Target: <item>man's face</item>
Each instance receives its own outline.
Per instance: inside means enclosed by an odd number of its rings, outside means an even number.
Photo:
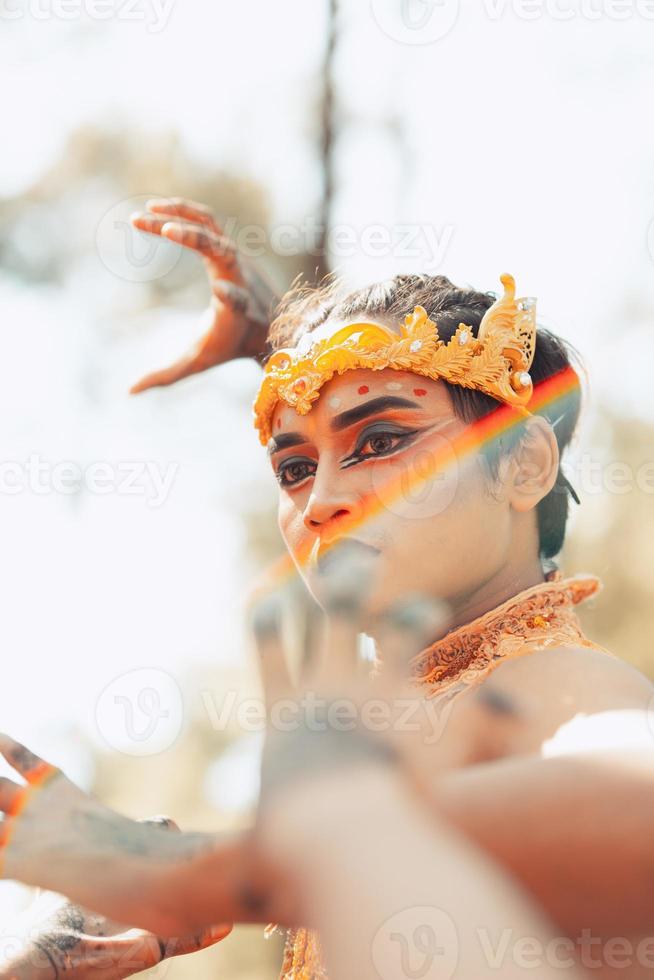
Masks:
[[[455,416],[445,384],[410,373],[387,369],[379,371],[351,370],[325,384],[310,412],[304,416],[280,401],[272,418],[273,434],[269,444],[271,462],[280,486],[279,521],[284,540],[313,596],[321,602],[321,563],[335,542],[345,539],[369,558],[373,579],[368,612],[374,617],[407,595],[420,595],[457,602],[478,589],[504,565],[510,547],[512,514],[500,485],[492,486],[478,451],[462,453],[459,439],[469,426]]]

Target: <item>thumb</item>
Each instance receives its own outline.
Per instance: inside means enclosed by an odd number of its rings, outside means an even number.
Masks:
[[[222,923],[207,928],[196,934],[190,934],[186,936],[161,940],[162,953],[161,958],[165,959],[198,951],[214,945],[219,942],[232,932],[234,926],[233,923]]]
[[[164,939],[149,935],[149,940],[155,940],[158,944],[161,960],[198,951],[213,945],[225,938],[233,929],[233,923],[222,923],[207,928],[198,933]],[[137,821],[150,825],[158,826],[164,829],[179,832],[180,828],[173,819],[165,815],[159,815]],[[144,936],[142,942],[147,946],[148,952],[151,952],[151,941],[148,946],[148,939]]]

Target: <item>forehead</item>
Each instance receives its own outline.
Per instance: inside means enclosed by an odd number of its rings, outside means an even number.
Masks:
[[[293,408],[280,401],[275,408],[272,419],[273,434],[285,430],[303,431],[307,427],[328,425],[332,417],[365,402],[385,396],[395,396],[414,403],[418,409],[431,416],[449,417],[454,414],[449,396],[443,382],[426,378],[408,371],[399,371],[389,368],[378,371],[363,369],[350,370],[334,377],[321,388],[319,397],[313,404],[308,415],[302,416]],[[399,410],[391,408],[390,412]]]

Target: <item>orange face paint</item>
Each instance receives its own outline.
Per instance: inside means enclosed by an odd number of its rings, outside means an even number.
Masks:
[[[560,372],[535,386],[527,409],[516,408],[502,403],[491,413],[473,423],[461,433],[446,444],[440,452],[435,452],[428,468],[412,476],[407,483],[406,473],[390,478],[381,501],[379,494],[372,493],[362,500],[358,516],[341,521],[339,538],[351,534],[388,507],[390,502],[417,491],[426,482],[445,470],[454,457],[459,461],[480,451],[483,447],[525,420],[531,414],[562,401],[579,387],[579,378],[572,367],[567,367]],[[267,571],[261,588],[264,592],[277,587],[295,572],[294,562],[290,555],[285,555]],[[307,544],[294,560],[303,567],[309,560],[312,544]],[[357,391],[362,395],[370,389],[363,384]]]

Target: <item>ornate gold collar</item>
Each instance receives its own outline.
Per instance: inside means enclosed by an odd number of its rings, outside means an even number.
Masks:
[[[468,623],[453,630],[413,658],[410,663],[412,677],[420,684],[428,687],[427,697],[438,695],[454,687],[475,685],[506,659],[527,654],[546,647],[570,645],[600,648],[584,635],[574,609],[576,605],[597,593],[602,586],[598,578],[584,575],[563,578],[558,570],[548,574],[546,581],[521,592],[487,613]]]

